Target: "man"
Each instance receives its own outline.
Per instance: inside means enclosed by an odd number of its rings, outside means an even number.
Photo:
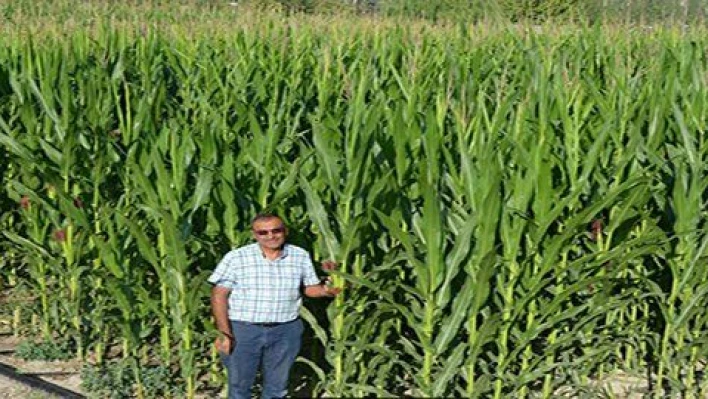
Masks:
[[[262,365],[263,387],[262,398],[283,398],[287,392],[289,372],[300,349],[303,325],[298,316],[302,290],[307,297],[334,297],[342,290],[321,284],[308,253],[301,248],[286,243],[287,229],[282,219],[275,214],[259,214],[252,220],[252,233],[256,242],[231,251],[223,258],[209,279],[212,284],[211,305],[217,328],[220,334],[215,343],[228,373],[228,399],[243,399],[251,397],[251,390],[258,368]],[[322,267],[333,268],[333,262],[326,262]]]

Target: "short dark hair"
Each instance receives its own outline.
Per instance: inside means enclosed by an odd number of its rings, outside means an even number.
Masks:
[[[263,212],[255,215],[251,222],[251,226],[252,226],[257,222],[262,220],[271,219],[278,219],[285,224],[285,223],[282,217],[275,213],[269,212]]]

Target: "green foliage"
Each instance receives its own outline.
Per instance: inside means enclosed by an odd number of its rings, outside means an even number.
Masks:
[[[380,14],[388,16],[410,18],[421,18],[433,21],[473,21],[496,15],[495,11],[494,3],[477,0],[442,0],[438,1],[418,0],[379,0],[374,2],[375,6],[374,9]]]
[[[560,17],[576,17],[584,15],[584,10],[581,8],[587,4],[585,0],[498,0],[498,5],[503,15],[507,16],[512,21],[542,21],[551,18],[557,19]]]
[[[109,363],[102,366],[83,365],[81,372],[82,387],[90,397],[118,399],[132,396],[134,391],[133,388],[134,379],[131,370],[120,363]]]
[[[124,360],[110,362],[99,366],[93,365],[84,365],[81,371],[82,387],[90,398],[105,398],[116,399],[134,396],[136,379],[136,375],[128,360]],[[170,397],[181,397],[185,394],[180,388],[167,368],[162,366],[145,366],[140,369],[140,378],[143,388],[143,397],[149,398]]]
[[[641,22],[650,24],[682,22],[703,23],[708,13],[708,3],[704,0],[670,1],[662,0],[489,0],[445,0],[437,1],[415,0],[377,0],[374,8],[379,14],[407,18],[421,18],[432,21],[507,21],[520,22],[524,21],[537,22],[550,19],[557,21],[568,21],[577,20],[591,22]]]
[[[16,347],[14,355],[21,359],[31,361],[39,360],[46,361],[55,361],[68,360],[73,358],[73,349],[68,341],[64,340],[54,340],[52,341],[47,340],[39,342],[24,341]]]
[[[704,0],[681,0],[677,1],[655,0],[636,0],[630,1],[620,0],[589,1],[586,6],[587,19],[591,21],[599,21],[604,20],[610,22],[628,21],[649,24],[673,23],[704,24],[708,15],[708,2]]]
[[[241,0],[238,4],[242,7],[253,7],[258,9],[282,11],[286,13],[323,14],[346,14],[355,11],[356,7],[345,1],[337,0]]]

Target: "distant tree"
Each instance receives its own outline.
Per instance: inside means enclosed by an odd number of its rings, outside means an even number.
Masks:
[[[538,21],[563,16],[577,16],[582,14],[583,8],[588,2],[584,0],[497,0],[502,13],[513,21],[524,20],[536,20]]]

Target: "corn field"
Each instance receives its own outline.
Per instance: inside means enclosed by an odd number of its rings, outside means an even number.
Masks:
[[[141,370],[151,363],[169,366],[187,398],[225,381],[212,344],[215,333],[209,316],[207,276],[228,249],[250,242],[249,219],[264,208],[282,214],[290,226],[292,242],[310,249],[316,262],[332,258],[340,263],[333,282],[346,290],[325,307],[308,301],[302,314],[311,329],[299,365],[308,369],[314,395],[525,398],[599,393],[593,383],[618,370],[644,376],[651,396],[698,397],[708,394],[704,370],[708,354],[707,182],[708,42],[704,31],[586,28],[530,31],[514,28],[485,31],[477,27],[421,30],[392,27],[358,29],[265,19],[218,34],[175,35],[157,27],[101,27],[47,37],[9,36],[0,39],[0,192],[3,259],[0,268],[5,298],[25,294],[31,301],[15,306],[13,317],[15,331],[70,341],[77,358],[101,364],[119,356],[130,361],[137,380],[135,395],[142,398]]]

